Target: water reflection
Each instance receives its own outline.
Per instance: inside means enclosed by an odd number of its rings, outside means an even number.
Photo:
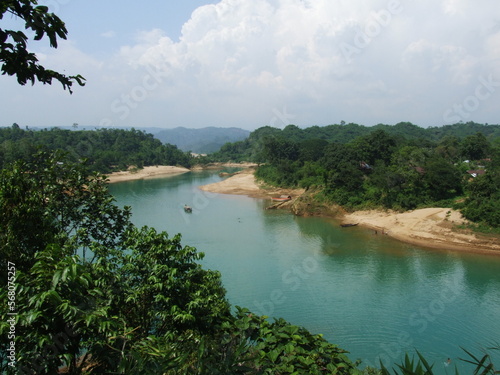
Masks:
[[[378,360],[394,362],[400,359],[405,351],[413,352],[416,347],[444,370],[443,363],[449,356],[455,364],[463,355],[460,346],[472,349],[487,346],[500,337],[500,257],[423,249],[401,243],[379,233],[360,227],[342,228],[333,220],[318,218],[300,218],[278,210],[264,210],[265,201],[230,195],[205,195],[197,186],[221,180],[215,173],[189,173],[171,178],[139,181],[112,185],[111,190],[120,205],[132,205],[133,221],[138,225],[149,225],[172,234],[182,233],[184,242],[207,254],[202,264],[207,268],[220,270],[229,300],[234,305],[245,306],[261,314],[284,318],[318,333],[323,333],[327,339],[350,351],[352,359],[362,358],[366,364],[378,365]],[[185,203],[197,209],[189,216],[181,210]]]

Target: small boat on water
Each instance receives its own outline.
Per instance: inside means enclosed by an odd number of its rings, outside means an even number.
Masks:
[[[359,224],[357,223],[351,223],[347,224],[342,224],[339,226],[344,227],[351,227],[356,226]]]
[[[186,205],[184,205],[184,210],[186,213],[190,213],[192,212],[192,208],[190,206]]]
[[[272,197],[271,199],[274,201],[278,201],[282,202],[287,201],[292,199],[293,198],[289,195],[282,195],[279,197]]]

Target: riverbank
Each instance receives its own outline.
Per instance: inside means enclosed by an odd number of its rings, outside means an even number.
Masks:
[[[169,166],[149,166],[142,169],[114,172],[106,176],[109,183],[113,183],[143,179],[164,177],[165,176],[175,174],[185,173],[191,171],[188,169],[183,167]]]
[[[254,175],[255,169],[253,168],[247,168],[227,178],[222,181],[198,187],[202,190],[214,193],[240,195],[246,195],[253,198],[262,198],[264,199],[282,195],[289,195],[293,197],[297,197],[304,193],[304,189],[284,189],[271,187],[267,187],[257,182]]]
[[[498,237],[484,235],[465,228],[468,221],[462,217],[461,212],[447,208],[426,208],[402,213],[376,210],[366,211],[360,211],[344,215],[343,222],[348,223],[357,223],[374,230],[374,234],[390,236],[401,241],[423,247],[439,249],[467,251],[469,252],[500,253],[500,241]]]
[[[498,237],[483,235],[467,229],[461,229],[467,222],[458,211],[447,208],[426,208],[402,213],[378,210],[366,211],[360,211],[352,213],[342,213],[338,210],[331,210],[333,216],[345,223],[357,224],[372,229],[376,235],[388,235],[400,241],[428,248],[500,254],[500,241]],[[267,189],[257,182],[253,174],[254,169],[247,169],[237,174],[219,182],[201,186],[201,190],[215,193],[245,195],[258,198],[268,198],[278,195],[290,195],[295,199],[304,193],[304,189]],[[293,203],[287,207],[293,206]]]

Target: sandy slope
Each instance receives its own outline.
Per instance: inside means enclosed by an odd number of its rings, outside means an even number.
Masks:
[[[386,234],[399,240],[425,247],[455,250],[486,252],[500,251],[500,239],[493,237],[486,237],[468,230],[459,230],[456,226],[467,222],[458,211],[447,208],[426,208],[403,213],[379,211],[360,211],[344,216],[344,222],[358,223],[376,230],[378,234]]]
[[[345,215],[343,219],[344,223],[356,223],[371,228],[380,235],[386,234],[401,241],[424,247],[452,250],[461,250],[479,252],[500,253],[500,238],[483,236],[464,229],[457,229],[457,225],[466,223],[459,212],[446,208],[426,208],[403,213],[387,211],[360,211]],[[266,198],[282,194],[289,194],[296,197],[301,194],[304,190],[263,189],[255,180],[252,169],[249,169],[219,182],[199,187],[200,189],[216,193],[247,195],[253,197]]]
[[[181,167],[169,166],[149,166],[135,172],[130,171],[114,172],[107,176],[110,183],[120,182],[134,180],[149,178],[161,177],[172,174],[176,174],[189,172],[190,170],[186,168]]]
[[[271,189],[264,188],[259,184],[256,181],[253,168],[249,168],[238,173],[219,182],[201,186],[200,189],[206,191],[215,193],[226,194],[245,195],[257,198],[268,198],[281,195],[291,195],[296,197],[303,193],[304,189],[285,189],[269,188]]]

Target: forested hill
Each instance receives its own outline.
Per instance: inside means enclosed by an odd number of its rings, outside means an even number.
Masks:
[[[483,134],[489,141],[500,137],[500,125],[481,124],[472,122],[434,127],[423,128],[408,122],[402,122],[395,125],[378,124],[374,126],[364,126],[353,123],[322,126],[313,126],[305,128],[300,128],[294,125],[289,125],[282,129],[268,126],[262,127],[252,132],[246,140],[225,144],[218,152],[213,155],[217,160],[237,160],[258,161],[261,154],[263,140],[270,137],[279,137],[298,143],[309,140],[319,140],[344,144],[354,141],[357,137],[366,136],[378,130],[382,130],[397,139],[404,139],[420,145],[427,145],[453,139],[459,141],[478,133]]]
[[[261,128],[253,132],[247,140],[226,145],[212,158],[222,160],[247,160],[261,163],[255,175],[269,184],[284,187],[301,187],[318,192],[322,200],[343,206],[348,209],[386,208],[400,210],[407,210],[424,207],[454,207],[460,209],[466,218],[500,229],[500,126],[471,123],[424,129],[408,123],[402,123],[394,126],[378,125],[370,128],[354,124],[301,129],[291,124],[282,130],[269,127]]]
[[[128,130],[118,129],[76,130],[65,130],[58,128],[39,130],[23,130],[16,123],[12,127],[0,128],[0,168],[16,160],[29,160],[39,150],[63,150],[69,153],[69,157],[75,161],[87,159],[92,169],[103,173],[107,173],[114,170],[123,170],[130,166],[142,167],[152,165],[178,165],[190,168],[192,160],[191,155],[180,150],[175,146],[170,144],[163,144],[151,134],[133,129]]]

